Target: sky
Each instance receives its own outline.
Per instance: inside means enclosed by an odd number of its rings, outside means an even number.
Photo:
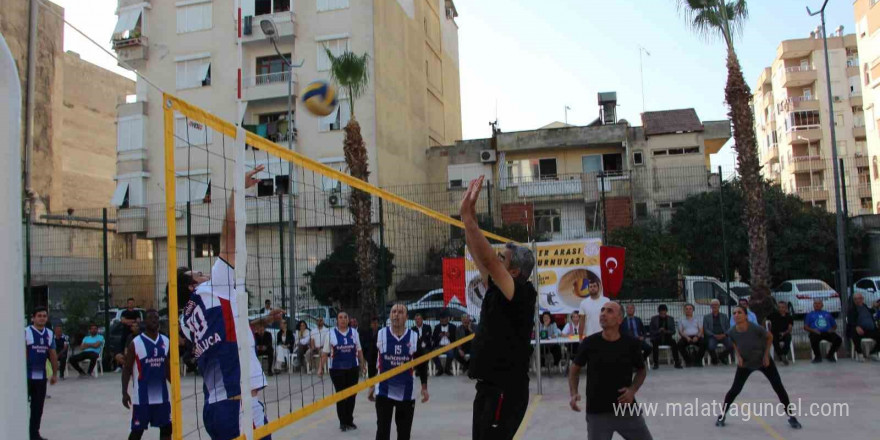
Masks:
[[[463,137],[467,139],[490,137],[489,122],[498,119],[502,132],[531,130],[555,121],[565,121],[565,106],[569,106],[568,123],[583,126],[598,116],[597,92],[617,91],[619,117],[641,126],[639,114],[643,111],[641,77],[644,81],[644,110],[695,108],[702,121],[726,119],[723,90],[726,79],[725,51],[721,40],[708,41],[692,32],[677,9],[677,0],[616,0],[603,2],[576,0],[457,0]],[[752,0],[748,3],[750,16],[742,35],[735,43],[747,83],[753,88],[762,69],[771,63],[781,40],[806,37],[820,24],[819,17],[808,17],[805,7],[818,8],[822,0]],[[116,0],[49,0],[66,8],[66,19],[107,48],[116,20]],[[130,73],[116,66],[116,61],[68,27],[65,31],[65,49],[79,53],[83,59],[131,77]],[[852,0],[830,0],[825,14],[829,32],[843,24],[845,33],[855,33]],[[722,166],[725,176],[733,171],[735,160],[730,141],[712,160],[713,167]],[[640,72],[640,45],[651,54],[642,56],[642,76]]]

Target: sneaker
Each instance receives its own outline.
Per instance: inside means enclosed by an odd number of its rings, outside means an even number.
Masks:
[[[822,362],[822,358],[818,357],[812,360],[811,363],[816,364],[820,363]]]
[[[349,429],[348,425],[341,423],[340,424],[340,430],[344,432],[349,430]]]
[[[356,430],[357,428],[357,427],[354,423],[350,423],[348,426],[348,429],[352,430]]]
[[[721,416],[720,416],[716,419],[715,426],[718,427],[724,427],[725,425],[725,418]]]
[[[114,371],[114,373],[118,373],[122,372],[122,368],[121,367],[117,367]]]
[[[794,429],[800,429],[803,427],[800,423],[794,416],[790,416],[788,420],[789,425]]]
[[[826,359],[830,362],[834,363],[837,362],[836,357],[835,359],[834,355],[828,355]]]
[[[781,360],[782,364],[786,366],[790,365],[789,364],[789,360],[788,362],[787,356],[783,356]]]

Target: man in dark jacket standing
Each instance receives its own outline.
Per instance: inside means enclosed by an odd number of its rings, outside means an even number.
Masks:
[[[870,356],[880,352],[880,332],[873,318],[875,311],[870,308],[865,304],[863,293],[855,293],[853,297],[854,307],[848,310],[847,329],[848,334],[853,342],[856,353],[869,358],[867,354],[863,353],[862,340],[866,338],[873,339],[874,344],[871,350]]]
[[[530,334],[533,328],[537,291],[529,279],[535,266],[535,255],[527,248],[508,242],[500,253],[492,247],[479,228],[475,208],[484,181],[481,177],[472,181],[462,200],[460,212],[465,231],[468,250],[487,290],[482,304],[478,328],[472,346],[469,377],[477,380],[473,411],[472,439],[477,440],[508,440],[513,438],[528,408],[529,392]]]
[[[379,329],[379,318],[374,316],[369,319],[370,325],[369,329],[359,333],[360,340],[364,358],[367,364],[368,370],[368,377],[371,378],[377,375],[377,364],[378,354],[377,341]]]

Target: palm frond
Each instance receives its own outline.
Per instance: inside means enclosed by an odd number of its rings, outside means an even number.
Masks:
[[[708,41],[712,41],[719,38],[732,48],[733,38],[742,34],[744,24],[748,17],[747,0],[676,0],[677,8],[694,32]]]
[[[348,50],[336,57],[329,49],[325,48],[325,50],[331,63],[331,78],[352,95],[348,97],[352,102],[363,94],[369,83],[369,73],[368,66],[369,54],[358,55]]]

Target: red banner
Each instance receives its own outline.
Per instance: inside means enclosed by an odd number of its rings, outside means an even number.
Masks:
[[[447,306],[452,298],[456,298],[462,306],[466,306],[465,283],[465,258],[443,258],[443,288],[444,306]]]
[[[620,291],[622,285],[624,273],[625,252],[625,248],[612,246],[600,246],[600,261],[601,275],[605,296],[612,298],[616,298]]]

